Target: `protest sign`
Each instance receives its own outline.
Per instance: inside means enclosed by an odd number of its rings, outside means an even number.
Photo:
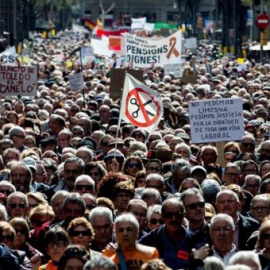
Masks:
[[[164,71],[165,75],[170,75],[170,73],[174,73],[175,77],[178,78],[182,77],[182,64],[180,63],[176,64],[168,64],[164,65]]]
[[[197,75],[194,71],[189,69],[185,69],[183,72],[181,82],[186,84],[190,83],[192,84],[196,84],[197,82]]]
[[[139,70],[127,69],[128,70],[117,68],[113,68],[111,69],[110,92],[110,98],[112,98],[114,100],[121,98],[122,94],[123,85],[124,85],[125,76],[126,72],[130,74],[137,79],[142,82],[143,82],[143,70]]]
[[[192,143],[205,143],[214,142],[229,141],[240,140],[244,134],[243,107],[241,98],[234,98],[230,99],[216,99],[197,101],[189,101],[189,114],[191,130],[191,139]]]
[[[0,94],[6,96],[12,96],[16,95],[27,96],[35,96],[37,92],[36,85],[37,87],[37,71],[36,67],[28,66],[6,66],[2,65],[4,66],[0,66]]]
[[[111,55],[115,52],[111,50],[109,50],[109,38],[105,36],[102,36],[102,39],[91,39],[91,44],[93,48],[94,52],[94,54],[102,56],[111,57]]]
[[[84,83],[83,76],[82,72],[78,73],[75,73],[77,74],[71,75],[69,77],[70,87],[72,91],[82,90],[84,87]]]
[[[179,31],[166,38],[158,39],[154,39],[144,38],[129,34],[125,34],[126,47],[126,51],[127,61],[133,63],[133,67],[144,68],[155,66],[164,66],[165,64],[169,64],[180,63],[181,59],[181,47],[182,33],[183,32]]]

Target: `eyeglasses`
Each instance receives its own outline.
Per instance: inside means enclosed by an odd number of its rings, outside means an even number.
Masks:
[[[257,211],[261,211],[270,210],[269,206],[259,206],[255,207],[250,207],[253,209],[251,210]]]
[[[245,169],[243,170],[244,172],[249,174],[256,173],[257,173],[257,169],[253,168],[255,169]]]
[[[241,144],[245,147],[255,147],[255,143],[243,143]]]
[[[25,135],[13,135],[22,139],[26,138],[25,137]]]
[[[8,206],[12,209],[15,209],[17,207],[23,209],[25,208],[25,204],[23,203],[17,204],[13,203]]]
[[[70,233],[70,236],[76,237],[74,236],[81,236],[79,235],[84,236],[91,236],[90,230],[85,230],[83,231],[70,231],[69,235]]]
[[[64,241],[60,241],[56,242],[52,242],[48,244],[48,248],[54,248],[55,246],[58,247],[63,247],[65,245]]]
[[[143,137],[143,135],[139,133],[137,134],[132,135],[135,137]]]
[[[111,228],[111,224],[106,224],[102,226],[100,226],[96,225],[98,226],[93,226],[93,228],[98,231],[99,231],[103,229],[104,230],[109,230],[107,229]]]
[[[130,198],[133,196],[131,194],[127,193],[119,193],[119,195],[118,193],[116,197],[121,198]]]
[[[21,174],[17,174],[13,173],[11,174],[11,178],[20,177],[18,178],[27,177],[30,175],[19,173]]]
[[[23,235],[27,235],[28,233],[26,230],[22,229],[15,229],[16,234],[20,234],[19,233]]]
[[[76,184],[75,189],[80,191],[84,189],[88,191],[92,191],[93,190],[93,186],[89,185],[77,185]]]
[[[137,168],[137,169],[141,168],[141,165],[138,163],[129,163],[128,166],[130,168]]]
[[[63,170],[68,174],[78,174],[79,172],[79,170],[73,170],[65,169],[67,170]]]
[[[7,241],[13,241],[14,237],[11,235],[3,235],[2,238]]]
[[[148,167],[147,170],[156,172],[160,172],[161,170],[161,168],[157,167]]]
[[[258,189],[259,187],[259,185],[246,185],[247,188],[254,189]]]
[[[217,232],[222,232],[220,231],[228,232],[232,231],[232,228],[229,226],[225,226],[223,227],[215,227],[211,228],[212,231]]]
[[[1,189],[0,192],[1,193],[9,195],[13,192],[11,189]]]
[[[168,219],[172,219],[174,217],[177,219],[179,219],[183,217],[183,212],[164,212],[163,214],[164,218]]]
[[[264,233],[261,235],[261,238],[267,240],[265,239],[270,239],[270,234]]]
[[[76,247],[72,248],[74,247],[70,248],[67,248],[65,251],[63,256],[66,256],[67,258],[72,257],[78,257],[80,258],[86,256],[87,254],[84,249],[78,248]]]
[[[203,208],[205,206],[205,202],[200,202],[196,203],[192,203],[188,205],[185,205],[185,207],[187,207],[192,210],[194,210],[198,208],[199,206],[199,208]]]
[[[163,223],[164,225],[164,221],[162,219],[158,219],[153,218],[149,220],[151,221],[149,222],[153,225],[156,225],[158,223],[162,225]]]
[[[232,177],[237,177],[241,174],[237,173],[225,173],[225,175]]]

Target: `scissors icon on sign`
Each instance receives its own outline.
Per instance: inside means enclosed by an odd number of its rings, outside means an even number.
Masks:
[[[137,107],[137,109],[132,113],[132,117],[137,118],[138,118],[138,113],[141,109],[139,104],[138,103],[137,99],[133,98],[130,99],[130,104],[138,106]],[[142,105],[145,106],[153,102],[151,99],[149,100]],[[151,112],[147,110],[145,111],[151,116],[153,116],[156,115]]]

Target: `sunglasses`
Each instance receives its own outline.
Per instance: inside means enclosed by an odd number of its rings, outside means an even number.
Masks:
[[[89,185],[76,185],[75,188],[77,190],[83,190],[84,189],[88,191],[92,191],[93,190],[93,186]]]
[[[179,219],[183,217],[183,212],[164,212],[163,214],[164,218],[168,219],[172,219],[174,217],[177,219]]]
[[[26,208],[25,207],[25,204],[24,203],[16,204],[14,203],[9,205],[11,209],[16,209],[14,208],[18,207],[22,209]]]
[[[164,221],[161,219],[152,218],[151,220],[150,218],[150,222],[152,225],[156,225],[157,223],[162,224],[164,224]]]
[[[194,210],[198,208],[199,206],[199,208],[203,208],[205,206],[205,202],[200,202],[196,203],[192,203],[188,205],[184,206],[187,207],[192,210]]]
[[[97,205],[86,205],[86,209],[91,210],[97,207],[95,206]]]
[[[11,235],[4,235],[2,236],[4,240],[11,241],[13,241],[13,236]]]
[[[0,193],[7,194],[9,195],[10,194],[13,192],[11,189],[2,189],[1,188]]]
[[[255,143],[243,143],[241,144],[245,147],[251,146],[249,147],[254,147],[255,145]]]
[[[156,172],[160,172],[161,170],[161,168],[157,167],[148,167],[147,170]]]
[[[81,236],[79,235],[84,236],[90,236],[91,234],[89,230],[85,230],[83,231],[70,231],[70,236]]]
[[[23,235],[27,235],[28,233],[26,230],[22,229],[15,229],[16,234],[20,234],[19,233]]]
[[[139,163],[129,163],[128,166],[130,168],[138,168],[139,169],[141,167]]]

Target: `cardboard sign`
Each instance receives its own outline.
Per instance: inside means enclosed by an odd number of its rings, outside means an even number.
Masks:
[[[182,64],[178,64],[180,63],[176,64],[170,64],[164,65],[164,69],[165,75],[169,75],[171,72],[174,73],[175,77],[178,78],[182,77]]]
[[[130,74],[137,79],[142,82],[143,82],[143,72],[142,70],[138,70],[128,69],[127,70],[123,69],[111,69],[110,86],[110,98],[112,98],[114,100],[120,99],[122,96],[122,92],[124,84],[125,74],[126,72]]]
[[[243,137],[244,133],[243,109],[242,98],[233,98],[229,99],[215,99],[196,101],[189,101],[189,113],[191,132],[191,139],[192,143],[204,143],[215,142],[232,141],[239,140]]]
[[[189,69],[185,69],[183,72],[183,73],[181,81],[182,82],[186,84],[190,83],[191,84],[196,84],[197,82],[197,75],[194,71]]]
[[[73,91],[82,90],[84,87],[84,83],[83,76],[82,72],[78,73],[75,73],[77,74],[71,75],[69,76],[70,86],[71,90]]]
[[[14,96],[18,95],[23,96],[35,96],[37,92],[37,68],[32,66],[12,66],[0,66],[0,94],[6,96]]]

